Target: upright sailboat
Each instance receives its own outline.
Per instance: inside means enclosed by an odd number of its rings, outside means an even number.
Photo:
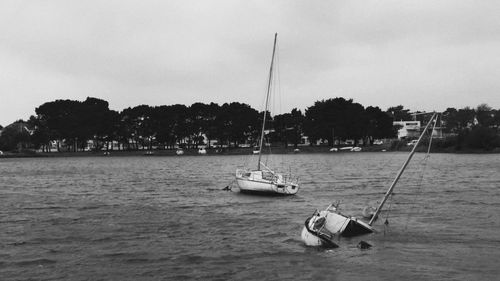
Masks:
[[[255,170],[241,169],[236,169],[236,182],[241,192],[246,193],[256,193],[282,195],[292,195],[297,193],[299,189],[298,179],[294,178],[290,175],[285,175],[274,171],[261,162],[265,131],[266,117],[269,105],[270,93],[272,88],[271,85],[273,80],[277,38],[277,34],[276,32],[274,39],[273,49],[268,80],[266,97],[259,143],[257,167]]]
[[[320,211],[316,210],[313,215],[306,220],[301,233],[301,237],[305,244],[309,246],[325,246],[330,247],[335,244],[332,239],[339,236],[346,237],[351,237],[371,233],[375,231],[372,225],[380,213],[385,203],[391,194],[398,181],[411,159],[417,147],[432,123],[434,123],[433,132],[437,122],[437,113],[434,113],[424,129],[392,183],[383,198],[381,202],[372,215],[370,221],[366,222],[355,217],[343,215],[338,209],[338,206],[330,205],[324,210]]]

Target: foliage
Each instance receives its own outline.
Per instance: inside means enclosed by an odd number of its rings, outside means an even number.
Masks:
[[[57,149],[71,151],[83,150],[89,146],[95,150],[109,149],[110,145],[118,144],[118,149],[134,149],[173,148],[177,146],[194,148],[200,145],[237,146],[242,144],[258,145],[263,115],[248,105],[237,102],[218,104],[193,103],[190,107],[181,104],[156,106],[141,105],[127,108],[119,112],[110,109],[107,101],[100,99],[89,97],[84,101],[60,100],[44,103],[35,109],[36,115],[30,117],[27,122],[18,121],[4,128],[0,138],[0,150],[14,150],[29,147],[49,151],[53,144],[57,144]],[[271,132],[267,141],[297,147],[303,136],[308,136],[311,143],[326,142],[332,147],[336,141],[352,139],[356,142],[362,138],[365,144],[373,144],[374,139],[393,138],[397,134],[392,122],[399,119],[408,120],[413,116],[402,105],[391,107],[384,112],[380,108],[371,106],[365,107],[351,99],[337,98],[318,101],[306,109],[304,114],[295,107],[291,112],[273,116],[266,112],[266,130]],[[442,114],[442,126],[448,138],[435,144],[444,149],[451,147],[458,150],[469,149],[482,149],[489,150],[499,146],[500,111],[493,109],[484,103],[475,108],[466,107],[461,109],[449,108]]]
[[[300,143],[303,132],[303,126],[305,118],[301,111],[294,107],[291,112],[275,116],[273,124],[274,132],[272,136],[272,141],[278,141],[283,143],[286,148],[289,143],[293,144],[294,148],[297,148],[298,144]]]
[[[392,128],[392,119],[377,107],[369,107],[365,109],[360,103],[354,103],[352,99],[347,100],[343,98],[339,97],[332,99],[318,101],[312,106],[307,109],[305,115],[305,125],[304,133],[309,136],[311,142],[322,141],[327,141],[331,147],[337,139],[341,140],[352,139],[356,141],[361,138],[370,139],[372,143],[374,138],[387,138],[392,137],[396,134]]]
[[[500,139],[499,135],[500,121],[498,110],[495,110],[485,104],[481,104],[475,109],[468,107],[462,109],[448,108],[443,114],[443,120],[445,131],[449,134],[446,142],[444,142],[443,146],[453,146],[457,150],[471,149],[476,150],[491,150],[496,147],[500,147]]]
[[[399,105],[397,106],[389,107],[386,112],[394,121],[411,120],[412,120],[412,116],[409,109],[404,109],[403,105]]]
[[[28,124],[21,120],[19,120],[3,128],[2,133],[0,137],[0,150],[9,151],[20,150],[29,146],[30,138],[30,130],[27,128]]]

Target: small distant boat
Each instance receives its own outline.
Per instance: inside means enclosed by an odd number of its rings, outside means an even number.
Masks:
[[[185,152],[181,149],[177,149],[176,151],[176,155],[183,155],[184,153]]]
[[[340,150],[343,151],[350,151],[355,147],[349,146],[345,146],[347,147],[341,147]]]
[[[386,201],[392,193],[395,186],[411,159],[418,145],[429,128],[432,122],[436,125],[437,114],[434,113],[425,128],[416,142],[415,142],[412,150],[387,191],[377,209],[367,208],[363,209],[363,215],[370,218],[368,222],[363,221],[355,217],[342,214],[337,205],[331,204],[324,210],[320,211],[316,210],[312,216],[307,219],[301,233],[301,237],[304,243],[309,246],[321,246],[330,247],[334,237],[351,237],[371,233],[375,231],[372,225],[380,213]],[[432,133],[429,143],[429,154],[432,137]]]
[[[198,150],[198,154],[203,155],[207,154],[207,152],[205,148],[199,148]]]
[[[154,152],[152,151],[147,151],[143,154],[146,156],[150,156],[154,155]]]
[[[258,151],[254,149],[253,153],[258,154],[257,169],[237,169],[235,175],[236,182],[241,192],[246,193],[274,194],[283,195],[293,195],[297,193],[299,189],[298,178],[294,178],[290,175],[288,176],[278,173],[267,167],[261,162],[261,154],[264,141],[265,128],[267,111],[268,112],[270,92],[272,88],[271,84],[273,80],[273,68],[275,56],[277,37],[277,32],[275,35],[271,63],[270,67],[264,111]]]
[[[338,150],[338,148],[333,147],[332,149],[331,147],[329,151],[332,152],[337,152]]]
[[[412,140],[406,144],[408,145],[406,146],[414,146],[417,142],[419,140]]]
[[[353,147],[351,150],[351,151],[356,152],[358,152],[362,150],[362,148],[360,147]]]
[[[295,153],[299,153],[300,151],[300,149],[296,148],[296,150],[295,148],[293,152]]]

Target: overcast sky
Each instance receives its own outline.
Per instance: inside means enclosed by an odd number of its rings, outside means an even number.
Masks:
[[[83,100],[89,96],[108,100],[111,108],[117,110],[142,104],[152,105],[205,103],[244,102],[261,111],[274,34],[278,32],[281,99],[281,112],[287,112],[296,107],[303,110],[318,100],[339,97],[351,98],[365,106],[378,106],[385,110],[390,106],[401,104],[412,110],[444,110],[448,107],[460,108],[485,103],[496,109],[500,108],[500,1],[421,1],[292,1],[248,1],[169,0],[159,1],[61,1],[39,0],[35,1],[3,0],[0,5],[0,125],[5,126],[18,119],[28,119],[38,105],[58,99]]]

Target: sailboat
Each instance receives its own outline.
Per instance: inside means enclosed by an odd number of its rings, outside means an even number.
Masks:
[[[334,237],[351,237],[376,232],[372,225],[380,213],[385,203],[391,194],[398,181],[411,159],[417,147],[432,123],[434,122],[433,132],[437,122],[437,113],[434,113],[418,139],[415,143],[412,149],[380,203],[371,216],[370,220],[367,222],[355,217],[346,215],[341,213],[337,204],[331,204],[324,210],[320,211],[316,210],[311,217],[307,219],[301,233],[301,237],[304,243],[308,246],[320,246],[331,247]]]
[[[276,172],[262,163],[261,161],[262,155],[262,149],[264,141],[266,117],[269,105],[269,100],[271,89],[271,84],[273,80],[273,76],[277,38],[277,32],[274,38],[273,50],[268,80],[265,104],[265,108],[263,112],[263,119],[258,150],[254,150],[254,154],[258,154],[257,166],[255,170],[243,169],[237,169],[235,174],[237,185],[242,193],[255,193],[275,195],[293,195],[297,193],[299,189],[298,179],[294,178],[290,175],[286,175]]]

